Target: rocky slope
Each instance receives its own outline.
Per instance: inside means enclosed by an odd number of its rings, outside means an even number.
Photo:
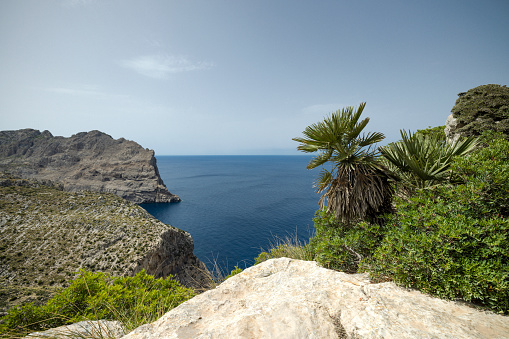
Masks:
[[[509,318],[480,310],[466,304],[433,298],[417,291],[404,289],[391,282],[376,284],[370,283],[366,274],[348,274],[325,269],[312,262],[281,258],[267,261],[251,268],[227,280],[217,288],[201,294],[171,310],[154,323],[141,326],[124,337],[126,339],[185,338],[450,338],[509,338]]]
[[[154,155],[154,151],[145,149],[135,142],[122,139],[115,140],[110,136],[98,131],[84,132],[76,134],[69,138],[55,137],[48,131],[41,132],[33,129],[26,129],[14,131],[0,131],[0,170],[24,178],[32,178],[40,180],[49,180],[61,184],[66,191],[76,192],[83,190],[112,193],[135,203],[154,202],[173,202],[180,201],[179,197],[169,192],[160,177]]]
[[[57,187],[47,186],[32,180],[18,179],[1,174],[0,183],[0,306],[3,310],[16,303],[48,298],[55,287],[64,286],[77,270],[82,268],[113,273],[117,275],[133,275],[143,269],[157,277],[165,277],[171,274],[190,288],[205,285],[210,281],[206,267],[193,254],[194,247],[192,239],[188,233],[158,221],[139,206],[109,193],[79,192],[67,192]]]

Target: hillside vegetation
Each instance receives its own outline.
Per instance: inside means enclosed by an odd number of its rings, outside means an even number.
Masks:
[[[484,135],[478,148],[466,156],[453,158],[449,172],[454,173],[454,182],[447,181],[423,188],[408,186],[402,181],[398,182],[398,191],[393,202],[394,212],[386,214],[376,222],[363,220],[347,223],[338,220],[331,212],[319,211],[314,219],[316,234],[307,245],[301,247],[297,244],[281,244],[256,258],[257,263],[275,257],[305,257],[316,261],[329,268],[352,273],[359,272],[368,272],[375,281],[394,281],[406,287],[415,288],[423,292],[446,299],[463,300],[486,307],[498,313],[509,314],[509,202],[509,142],[503,135],[489,134]]]
[[[459,124],[458,129],[456,132],[464,136],[481,135],[484,131],[489,130],[500,132],[509,137],[509,87],[493,84],[479,86],[459,94],[455,104],[451,111],[453,115],[457,120]]]
[[[121,276],[132,274],[139,265],[141,259],[161,241],[160,235],[170,229],[180,233],[185,233],[155,219],[143,209],[136,205],[112,194],[86,192],[72,193],[63,191],[57,186],[48,186],[35,181],[19,179],[3,175],[0,179],[0,305],[3,312],[13,305],[33,300],[42,301],[52,295],[57,287],[66,286],[80,268],[86,268],[93,271],[102,271]]]
[[[306,127],[302,137],[292,139],[300,143],[298,150],[317,154],[308,165],[308,169],[328,165],[331,171],[323,167],[317,178],[317,193],[321,194],[320,207],[314,220],[316,235],[303,247],[293,243],[282,244],[259,255],[256,263],[275,257],[294,256],[314,259],[326,267],[347,272],[368,272],[375,281],[392,281],[445,299],[458,299],[481,305],[499,313],[509,314],[509,182],[509,148],[508,131],[504,128],[509,106],[509,93],[506,86],[484,85],[461,94],[452,111],[464,128],[455,140],[447,141],[440,127],[423,130],[413,133],[402,130],[400,141],[375,149],[372,144],[383,139],[384,134],[363,131],[370,118],[360,119],[365,103],[358,108],[348,107],[331,114],[322,121]],[[383,203],[384,192],[395,193],[386,195],[393,201],[388,205]]]

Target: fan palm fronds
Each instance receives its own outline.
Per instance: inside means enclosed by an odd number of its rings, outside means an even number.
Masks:
[[[376,132],[361,134],[370,118],[359,120],[366,104],[362,102],[356,110],[353,106],[336,111],[322,121],[308,126],[303,132],[303,137],[292,139],[300,143],[298,150],[309,153],[318,152],[317,156],[310,161],[306,168],[311,169],[330,163],[332,164],[332,170],[322,169],[315,184],[318,193],[323,193],[319,203],[320,208],[334,213],[337,218],[345,222],[386,213],[392,199],[393,189],[388,172],[380,162],[378,150],[372,148],[374,144],[384,139],[384,134]]]
[[[424,136],[419,134],[414,134],[401,130],[402,140],[379,148],[381,153],[395,168],[404,183],[413,188],[422,188],[431,187],[444,182],[452,180],[452,174],[450,168],[453,158],[457,156],[462,156],[470,152],[477,147],[479,141],[474,137],[469,137],[464,139],[460,139],[455,142],[450,144],[435,136],[431,135]]]

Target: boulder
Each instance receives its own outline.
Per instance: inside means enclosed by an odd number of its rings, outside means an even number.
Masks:
[[[55,137],[48,131],[41,132],[33,129],[26,129],[14,131],[0,131],[0,171],[28,179],[48,180],[62,185],[66,191],[74,192],[86,190],[90,191],[112,193],[135,203],[156,202],[177,202],[181,199],[168,191],[159,174],[153,150],[146,149],[135,142],[121,138],[116,140],[110,136],[99,131],[84,132],[76,134],[68,138],[60,137]]]
[[[444,133],[445,133],[447,140],[448,143],[451,144],[457,141],[460,137],[460,133],[458,133],[458,129],[464,126],[459,124],[457,120],[453,115],[454,114],[450,114],[447,119],[445,123]]]
[[[422,338],[509,338],[509,318],[475,308],[468,304],[437,299],[413,290],[406,289],[389,282],[376,284],[370,282],[366,274],[349,274],[325,269],[312,262],[282,258],[270,260],[249,268],[224,282],[216,288],[201,294],[170,311],[153,323],[141,326],[122,338],[128,339],[157,338]]]

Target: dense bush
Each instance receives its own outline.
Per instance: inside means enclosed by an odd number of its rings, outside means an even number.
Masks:
[[[95,320],[104,319],[121,321],[128,330],[155,320],[172,308],[187,300],[195,295],[193,290],[183,287],[170,277],[156,279],[143,271],[132,277],[114,277],[102,272],[93,273],[85,270],[81,270],[75,280],[71,282],[70,286],[62,290],[44,305],[40,306],[29,304],[11,309],[2,320],[0,331],[11,335],[15,332],[19,334],[37,331],[85,320]]]
[[[431,127],[431,126],[425,129],[419,130],[417,130],[416,134],[426,137],[431,136],[436,138],[440,141],[444,142],[446,141],[446,137],[445,130],[444,132],[445,126],[443,125],[441,126]]]
[[[461,127],[457,132],[464,136],[476,135],[480,135],[487,130],[493,130],[501,132],[509,139],[509,88],[505,86],[490,84],[476,87],[464,93],[460,93],[455,105],[451,111]]]
[[[380,245],[374,252],[374,257],[363,263],[379,279],[389,278],[406,286],[417,288],[425,292],[445,298],[456,298],[481,303],[498,312],[509,313],[509,222],[507,218],[509,195],[509,142],[502,139],[496,139],[488,142],[488,147],[481,149],[462,159],[457,159],[453,166],[454,171],[467,182],[454,186],[439,186],[433,189],[420,190],[407,200],[397,200],[397,213],[387,217],[385,236]]]
[[[464,182],[469,182],[480,190],[479,196],[469,203],[473,204],[470,209],[478,216],[480,212],[485,217],[498,214],[507,218],[509,215],[509,143],[502,134],[496,134],[488,131],[482,134],[481,141],[485,146],[465,158],[457,159],[452,167],[453,171],[462,178]]]
[[[316,234],[310,241],[309,245],[314,252],[315,260],[325,267],[351,273],[357,272],[359,263],[372,255],[375,249],[379,244],[383,237],[383,226],[377,223],[362,222],[345,224],[338,221],[332,214],[320,211],[314,219]]]

